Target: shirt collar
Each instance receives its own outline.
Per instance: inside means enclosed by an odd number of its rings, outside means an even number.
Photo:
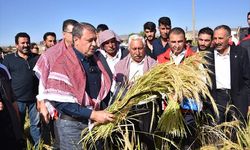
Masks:
[[[221,56],[226,56],[230,55],[230,47],[229,45],[228,50],[225,55],[222,55],[221,52],[220,54],[216,48],[215,51],[216,55]]]
[[[78,59],[78,60],[83,61],[89,61],[91,58],[92,57],[94,56],[88,57],[87,57],[76,49],[77,48],[73,48],[74,51]]]
[[[20,57],[19,53],[18,55],[18,49],[15,53],[15,57],[18,57],[23,59],[24,58]],[[31,53],[28,53],[27,57],[28,55],[27,59],[28,59],[32,56],[34,55],[30,52]]]
[[[139,62],[134,61],[131,57],[130,62],[131,63],[135,63],[139,65],[140,65],[144,64],[145,58],[145,56],[142,61],[138,63]]]
[[[181,53],[177,55],[177,56],[172,53],[172,51],[170,51],[170,55],[173,57],[175,57],[184,56],[186,52],[186,49],[183,49]]]
[[[121,49],[119,48],[115,56],[113,57],[109,56],[105,51],[106,50],[100,49],[99,50],[103,55],[105,58],[105,59],[110,58],[114,59],[121,58]]]

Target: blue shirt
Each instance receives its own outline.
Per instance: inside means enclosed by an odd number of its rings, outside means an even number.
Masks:
[[[96,63],[93,56],[92,56],[88,58],[86,57],[81,53],[78,50],[74,49],[76,55],[78,59],[81,63],[85,71],[86,75],[86,91],[90,97],[93,98],[97,98],[101,85],[101,72]],[[77,118],[89,119],[92,112],[92,110],[83,106],[78,105],[80,104],[75,103],[55,102],[54,101],[54,106],[58,109],[60,113],[63,113],[72,116],[72,117]],[[85,91],[81,91],[84,92],[86,92]]]
[[[165,52],[169,47],[169,46],[167,43],[164,48],[161,41],[161,37],[160,37],[156,39],[155,39],[152,44],[153,46],[153,56],[156,57],[161,54]]]
[[[184,98],[180,105],[182,109],[196,111],[197,112],[198,111],[199,113],[202,109],[202,102],[199,103],[193,99],[189,98]]]

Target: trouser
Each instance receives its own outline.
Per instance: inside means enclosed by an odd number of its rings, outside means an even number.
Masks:
[[[159,111],[161,110],[161,102],[155,101],[154,102],[150,102],[145,104],[140,105],[136,105],[132,110],[132,114],[136,114],[139,115],[135,118],[139,121],[133,121],[135,128],[139,137],[140,142],[144,144],[146,147],[143,148],[146,149],[151,150],[155,149],[155,144],[153,136],[155,130],[157,126],[158,119],[158,115],[159,115],[163,112]]]
[[[54,121],[55,129],[56,132],[58,132],[58,136],[59,140],[60,150],[67,150],[71,149],[78,150],[82,150],[82,145],[77,143],[81,140],[81,134],[82,130],[86,128],[88,126],[86,121],[84,122],[75,121],[67,120],[59,118],[58,119]]]
[[[17,101],[18,106],[19,110],[19,112],[21,120],[22,130],[24,131],[25,118],[26,114],[26,108],[28,108],[28,113],[30,121],[30,133],[34,142],[34,145],[36,149],[39,143],[41,134],[40,129],[40,117],[38,112],[36,108],[36,101],[31,102]]]

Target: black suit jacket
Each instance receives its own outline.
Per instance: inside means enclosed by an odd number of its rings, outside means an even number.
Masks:
[[[243,48],[239,46],[231,46],[230,51],[230,61],[231,81],[231,96],[232,104],[236,106],[240,111],[246,119],[248,108],[249,105],[250,107],[250,67],[248,55],[246,50]],[[223,106],[227,106],[226,102],[217,101],[216,86],[216,79],[215,68],[214,63],[215,65],[214,58],[214,51],[210,51],[212,52],[208,54],[208,62],[211,64],[207,66],[211,72],[210,75],[212,83],[211,92],[211,93],[217,104],[219,104]]]

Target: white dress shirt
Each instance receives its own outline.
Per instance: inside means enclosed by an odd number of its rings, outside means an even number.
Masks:
[[[231,79],[230,62],[230,46],[228,51],[225,55],[221,55],[216,49],[214,53],[215,63],[215,69],[216,85],[216,89],[231,89]]]
[[[172,52],[171,50],[170,55],[174,61],[176,65],[179,65],[185,56],[186,50],[184,49],[181,53],[177,55],[177,56],[172,53]]]
[[[133,81],[132,82],[139,77],[143,75],[143,71],[144,61],[145,57],[140,63],[136,62],[132,59],[131,59],[129,71],[129,82]]]
[[[122,54],[121,50],[120,48],[114,57],[112,57],[109,55],[103,50],[99,50],[103,55],[105,57],[106,61],[107,62],[110,69],[113,75],[114,73],[114,67],[116,63],[120,60],[121,60]]]

